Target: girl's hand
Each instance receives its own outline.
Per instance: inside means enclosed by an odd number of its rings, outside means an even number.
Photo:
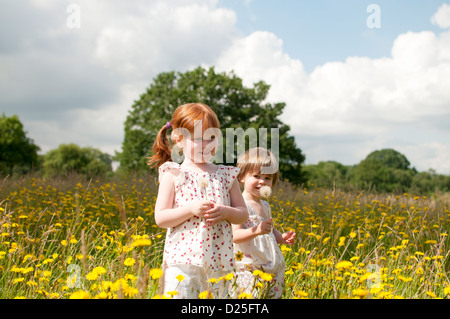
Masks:
[[[296,233],[293,231],[288,231],[290,232],[283,233],[282,236],[283,241],[287,244],[292,245],[294,244],[295,240]]]
[[[270,217],[270,219],[264,220],[258,224],[256,232],[260,235],[262,235],[270,233],[272,230],[273,225],[273,221]]]
[[[208,224],[213,225],[218,223],[223,220],[226,220],[228,215],[227,216],[226,210],[224,205],[217,204],[213,203],[211,203],[211,205],[212,209],[209,209],[203,216]]]
[[[209,201],[205,200],[195,200],[197,201],[193,201],[190,206],[190,210],[193,215],[198,217],[200,218],[204,218],[207,211],[211,209],[212,206],[213,208],[213,203]]]

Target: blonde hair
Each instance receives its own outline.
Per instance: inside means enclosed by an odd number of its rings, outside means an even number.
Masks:
[[[152,150],[154,154],[153,156],[149,157],[148,165],[154,167],[158,167],[168,161],[172,160],[171,154],[172,150],[172,147],[167,136],[170,129],[186,129],[192,134],[194,134],[195,123],[201,120],[202,126],[202,132],[209,128],[215,128],[220,129],[220,123],[215,113],[208,105],[201,103],[188,103],[178,107],[174,112],[171,120],[161,128],[156,137]],[[172,143],[175,143],[175,136],[171,134],[171,139]]]
[[[237,177],[240,182],[248,175],[257,173],[261,175],[261,168],[275,167],[277,168],[275,172],[267,175],[271,175],[272,179],[272,186],[274,186],[278,180],[279,176],[278,163],[275,157],[271,151],[261,147],[257,147],[248,150],[244,153],[239,156],[237,163],[237,167],[241,169]]]

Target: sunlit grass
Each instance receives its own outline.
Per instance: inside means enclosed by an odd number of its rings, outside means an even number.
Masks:
[[[101,180],[85,180],[77,176],[64,179],[49,179],[26,177],[21,179],[0,181],[0,298],[136,298],[173,297],[160,295],[159,282],[165,231],[154,224],[154,209],[157,185],[154,177],[147,175]],[[283,298],[446,298],[450,295],[448,237],[450,215],[448,198],[426,198],[409,194],[393,195],[378,195],[321,189],[296,189],[283,182],[274,192],[270,201],[276,226],[281,231],[295,230],[298,241],[292,246],[281,245],[286,261],[286,287]],[[270,285],[269,276],[257,273],[254,287],[261,290],[261,297]],[[227,280],[232,284],[235,279],[231,276],[217,280]],[[205,291],[200,297],[215,297]]]

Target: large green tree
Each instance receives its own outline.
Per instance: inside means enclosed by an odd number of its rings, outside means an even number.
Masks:
[[[37,152],[41,149],[36,145],[35,145],[33,140],[27,137],[22,124],[17,115],[14,115],[10,117],[6,117],[4,113],[0,118],[0,173],[5,175],[13,173],[25,173],[37,165],[38,160],[38,156]]]
[[[129,170],[137,170],[146,168],[146,157],[151,156],[151,147],[159,130],[166,122],[170,120],[175,109],[180,105],[192,102],[198,102],[207,104],[215,111],[221,123],[224,147],[223,163],[227,163],[230,154],[226,154],[226,128],[242,129],[245,133],[250,128],[258,129],[267,128],[267,147],[272,148],[272,129],[278,130],[280,167],[280,172],[283,177],[297,184],[305,182],[305,175],[302,169],[302,164],[305,158],[301,151],[296,145],[293,137],[289,135],[290,127],[279,120],[286,103],[269,103],[265,102],[270,86],[262,81],[255,83],[253,87],[245,87],[241,79],[232,72],[228,73],[216,73],[214,67],[207,69],[199,67],[191,71],[183,72],[169,72],[159,74],[147,89],[133,105],[125,122],[125,134],[121,153],[115,154],[122,168]],[[236,164],[236,157],[234,157],[231,164]],[[248,147],[249,142],[247,137],[246,146]],[[257,142],[261,147],[261,140]]]
[[[383,149],[381,150],[377,150],[370,153],[366,158],[368,160],[373,160],[378,162],[384,166],[395,169],[406,170],[410,169],[410,163],[406,156],[397,151],[393,149]]]
[[[85,175],[89,177],[103,175],[112,171],[112,160],[110,154],[103,153],[99,150],[91,147],[81,147],[75,144],[61,144],[58,148],[51,150],[43,156],[43,168],[46,175],[54,176],[55,175],[62,175],[72,173],[76,173]]]
[[[417,172],[414,168],[410,168],[410,163],[404,155],[392,149],[383,149],[371,153],[355,167],[353,177],[355,185],[361,188],[375,187],[377,191],[386,192],[400,191],[401,192],[407,191],[410,187],[414,176]]]

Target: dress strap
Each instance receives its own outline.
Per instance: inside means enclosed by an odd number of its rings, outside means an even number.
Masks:
[[[245,202],[247,207],[248,213],[249,211],[249,216],[256,215],[256,213],[251,205],[246,202]]]

